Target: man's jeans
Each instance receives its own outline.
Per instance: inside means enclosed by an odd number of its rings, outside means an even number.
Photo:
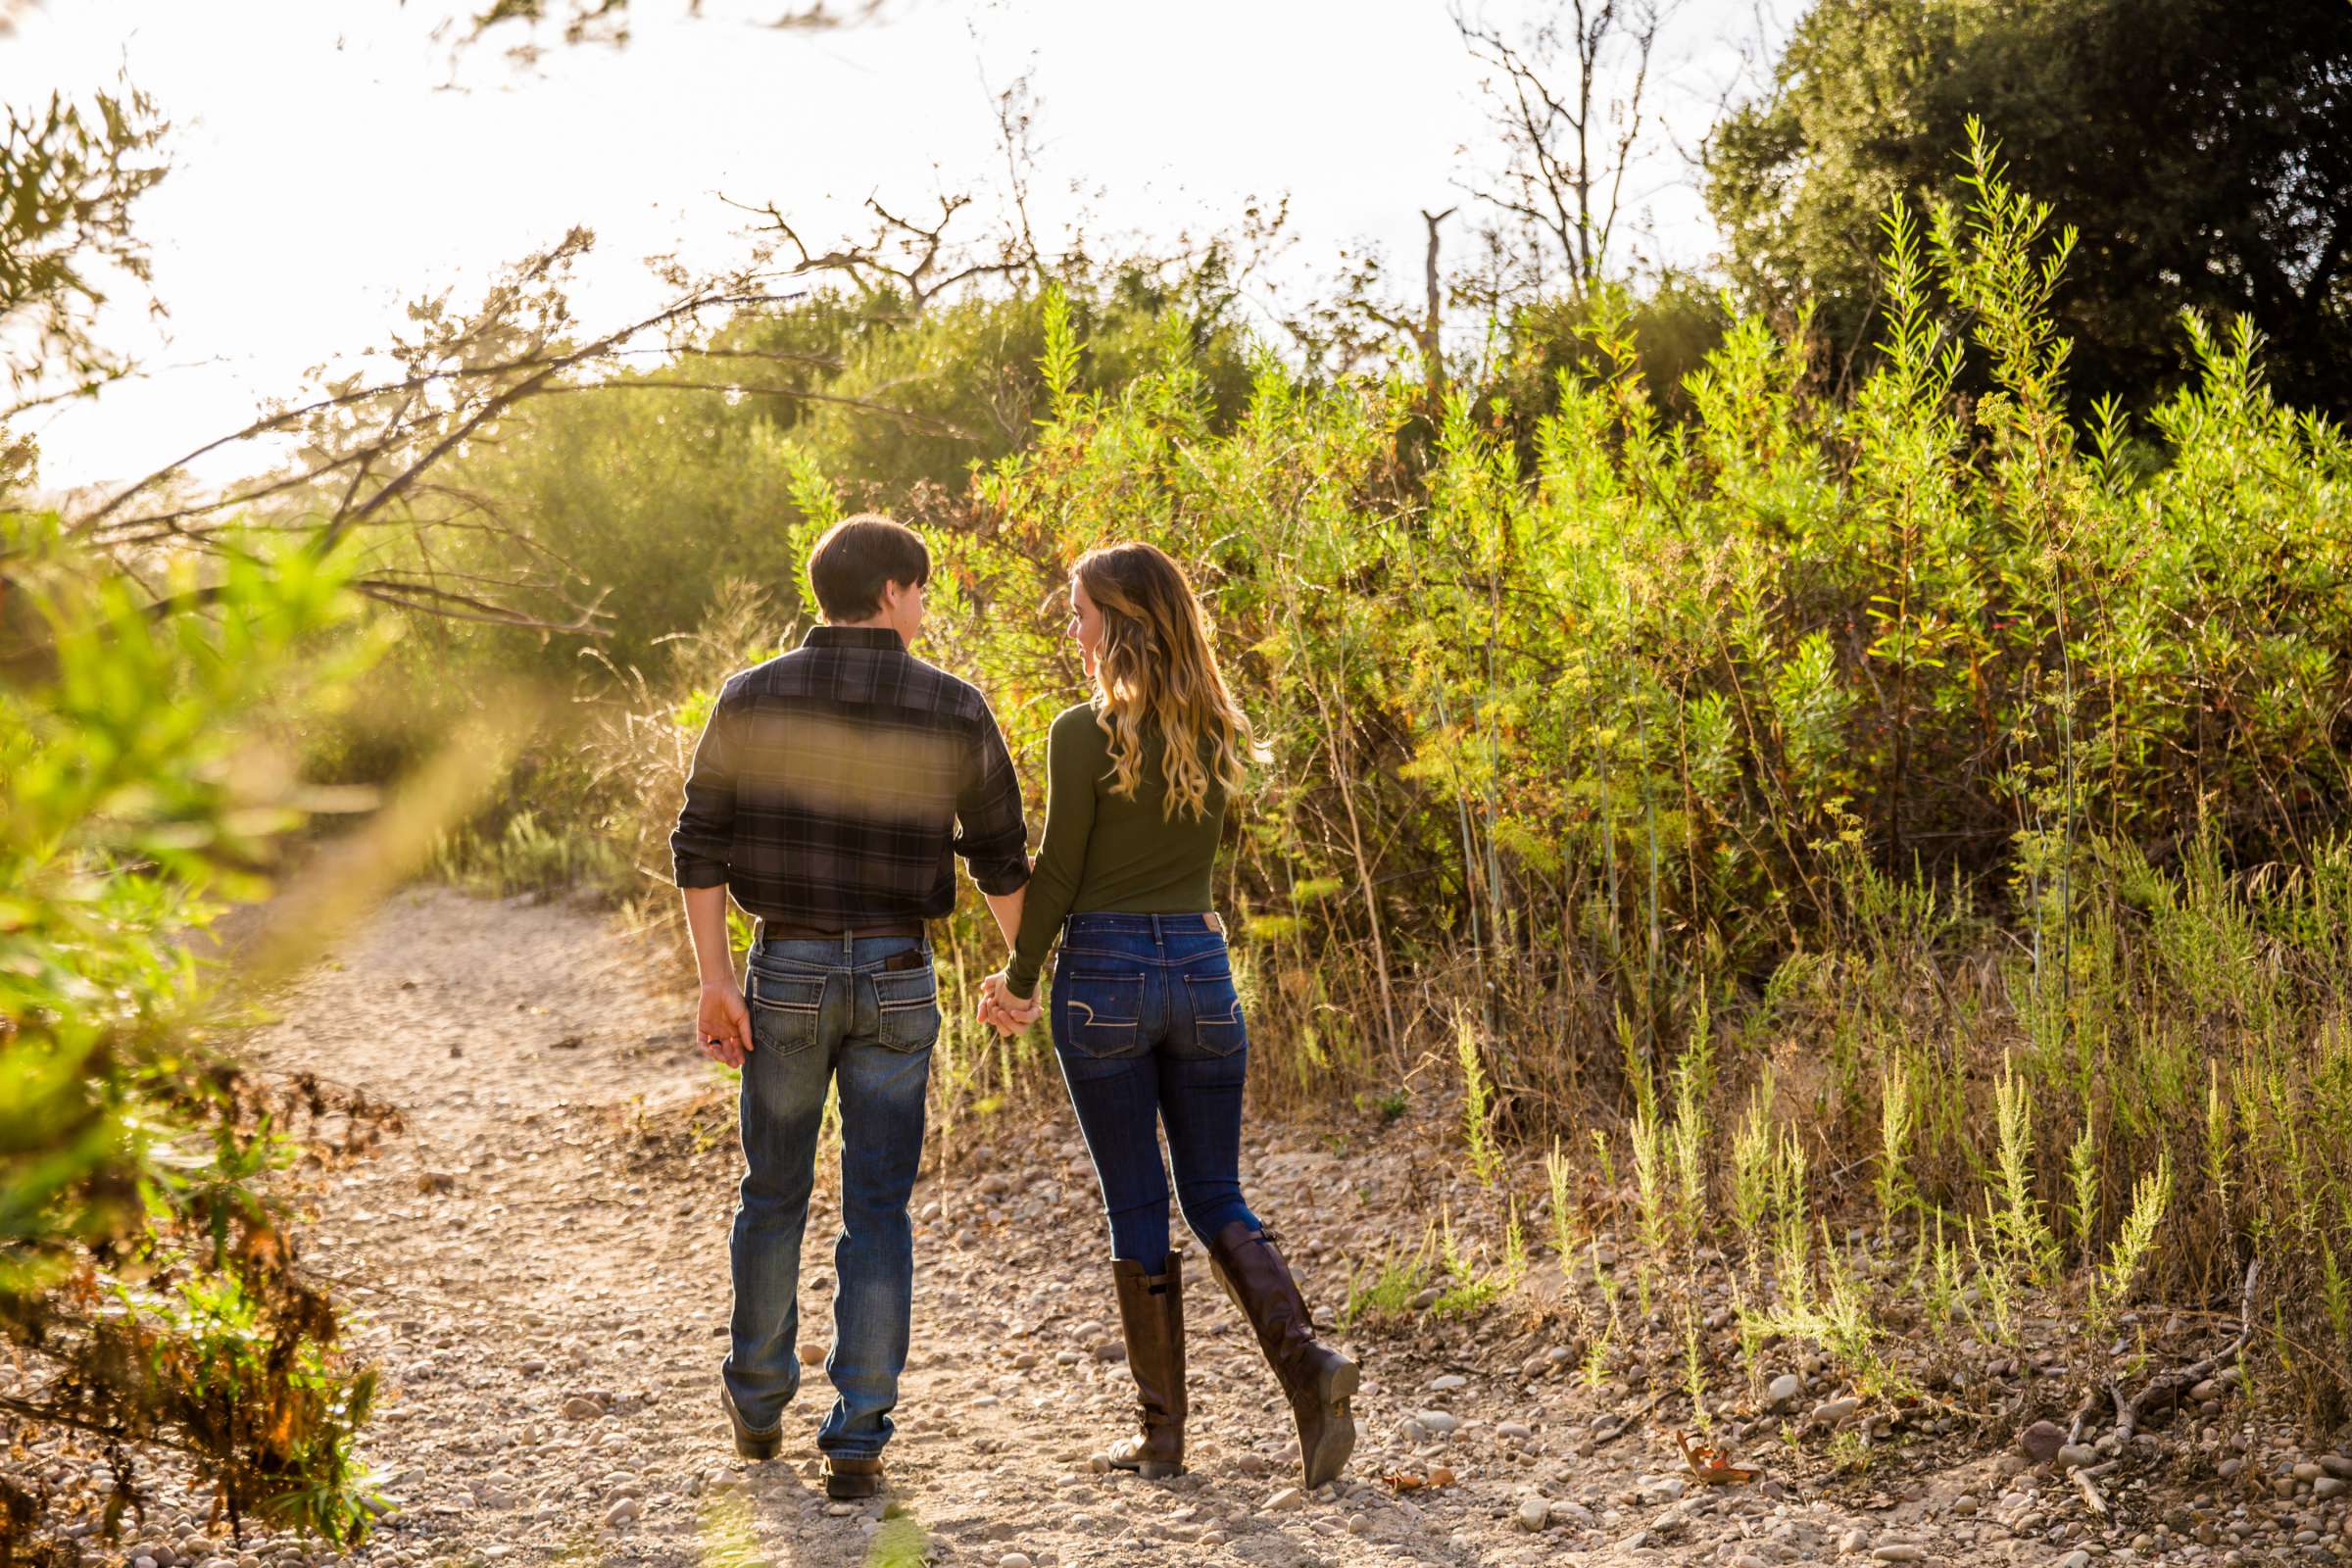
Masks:
[[[818,1435],[819,1449],[846,1456],[878,1455],[894,1429],[889,1418],[908,1349],[912,1263],[908,1199],[919,1169],[930,1055],[941,1022],[929,947],[919,938],[895,937],[838,941],[768,941],[752,951],[746,987],[755,1043],[741,1072],[740,1137],[746,1163],[730,1243],[734,1295],[730,1352],[722,1372],[743,1420],[758,1430],[773,1428],[799,1386],[797,1288],[816,1145],[829,1082],[837,1084],[842,1149],[842,1230],[836,1241],[835,1341],[825,1368],[839,1395]]]

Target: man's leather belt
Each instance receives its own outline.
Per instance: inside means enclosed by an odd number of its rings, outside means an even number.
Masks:
[[[845,930],[831,930],[789,922],[772,921],[762,918],[759,923],[756,935],[758,941],[812,941],[833,943],[848,940],[887,938],[923,938],[927,933],[921,921],[902,921]]]

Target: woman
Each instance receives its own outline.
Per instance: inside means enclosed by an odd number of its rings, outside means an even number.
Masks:
[[[1182,1211],[1225,1288],[1251,1324],[1295,1414],[1306,1487],[1336,1477],[1355,1442],[1349,1402],[1360,1378],[1352,1361],[1316,1340],[1309,1310],[1273,1241],[1242,1198],[1238,1168],[1248,1040],[1220,920],[1211,910],[1211,871],[1228,798],[1242,787],[1250,728],[1220,675],[1189,584],[1175,562],[1148,543],[1124,543],[1088,552],[1072,568],[1070,632],[1081,648],[1094,698],[1059,714],[1050,731],[1048,821],[1008,969],[985,982],[981,1017],[1008,1031],[1024,1020],[1050,945],[1061,935],[1050,1024],[1058,1060],[1096,1167],[1109,1219],[1113,1277],[1142,1428],[1110,1448],[1109,1464],[1152,1479],[1182,1474],[1186,1403],[1181,1265],[1169,1245],[1167,1186],[1156,1132],[1164,1124]]]

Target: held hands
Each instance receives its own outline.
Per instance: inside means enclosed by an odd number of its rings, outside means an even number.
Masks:
[[[730,976],[726,981],[705,981],[701,993],[695,1038],[703,1053],[711,1059],[739,1070],[754,1046],[749,1013],[740,990]]]
[[[1024,1032],[1042,1013],[1042,1003],[1035,996],[1025,1001],[1014,997],[1005,989],[1005,974],[1001,971],[990,975],[983,981],[976,1015],[979,1021],[994,1027],[1006,1037]]]

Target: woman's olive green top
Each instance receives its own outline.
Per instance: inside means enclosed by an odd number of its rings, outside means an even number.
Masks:
[[[1211,873],[1227,799],[1212,770],[1204,811],[1197,818],[1181,808],[1167,815],[1162,738],[1147,724],[1141,776],[1133,797],[1117,794],[1109,745],[1092,705],[1079,705],[1059,714],[1051,728],[1048,751],[1048,810],[1043,842],[1026,893],[1018,938],[1007,973],[1007,988],[1016,998],[1032,997],[1048,952],[1066,915],[1076,912],[1204,913],[1211,909]]]

